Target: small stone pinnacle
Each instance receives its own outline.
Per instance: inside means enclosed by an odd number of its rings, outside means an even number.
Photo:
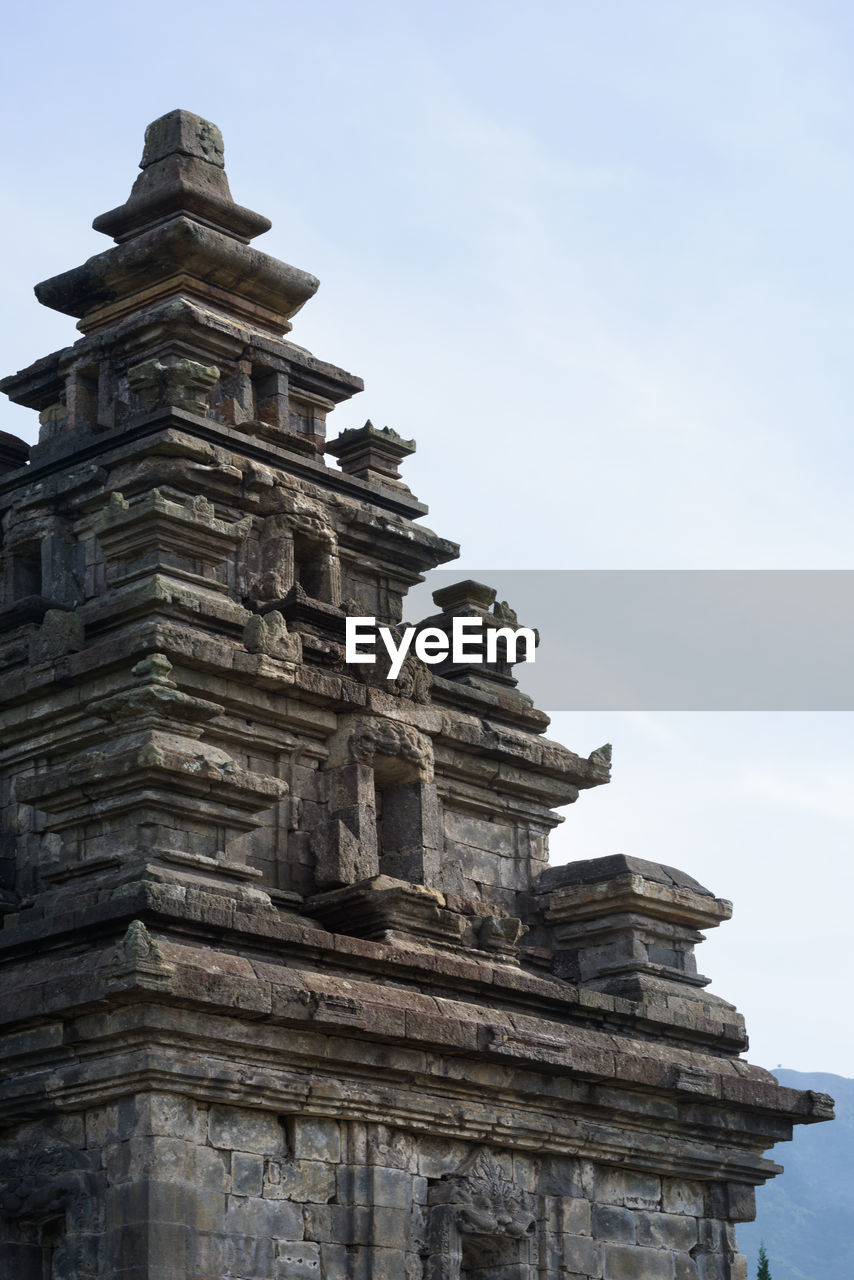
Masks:
[[[145,133],[144,149],[140,167],[144,169],[170,155],[179,154],[200,159],[224,169],[224,150],[221,130],[211,122],[187,110],[175,109],[149,124]]]

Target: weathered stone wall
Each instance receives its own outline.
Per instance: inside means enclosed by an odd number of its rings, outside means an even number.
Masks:
[[[127,1097],[51,1126],[30,1126],[6,1138],[0,1159],[8,1163],[23,1146],[42,1153],[18,1182],[22,1197],[43,1195],[43,1205],[20,1218],[12,1240],[3,1243],[8,1276],[41,1278],[44,1251],[53,1252],[51,1276],[146,1275],[140,1257],[161,1276],[240,1276],[247,1280],[300,1280],[349,1275],[385,1280],[490,1276],[491,1280],[601,1280],[680,1280],[685,1277],[744,1279],[745,1263],[737,1254],[732,1227],[720,1218],[720,1187],[605,1166],[584,1159],[516,1153],[412,1134],[384,1125],[272,1112],[154,1092]],[[69,1226],[60,1233],[51,1217],[66,1197]],[[73,1165],[80,1193],[67,1192],[62,1167]],[[57,1190],[47,1199],[51,1178]]]

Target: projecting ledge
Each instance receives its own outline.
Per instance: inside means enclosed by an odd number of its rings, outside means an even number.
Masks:
[[[698,973],[693,949],[704,937],[698,930],[716,926],[731,916],[731,903],[717,898],[695,880],[675,869],[639,859],[617,855],[546,870],[540,880],[541,908],[551,931],[557,973],[569,980],[631,998],[669,1003],[674,997],[687,996],[694,1002],[701,999],[697,990],[710,981]],[[716,997],[703,996],[702,1000],[721,1004]]]
[[[696,929],[714,927],[731,917],[733,907],[729,901],[717,898],[691,877],[673,868],[638,858],[615,855],[547,869],[539,880],[539,892],[549,895],[544,905],[547,919],[553,922],[588,919],[615,912],[631,911]]]

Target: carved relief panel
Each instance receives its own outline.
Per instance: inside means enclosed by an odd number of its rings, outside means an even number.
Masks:
[[[531,1198],[506,1177],[496,1158],[484,1147],[471,1153],[453,1174],[445,1175],[431,1186],[429,1196],[429,1253],[424,1280],[535,1280],[538,1260],[537,1221]]]

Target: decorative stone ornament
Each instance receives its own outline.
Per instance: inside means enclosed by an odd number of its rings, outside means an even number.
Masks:
[[[219,381],[219,369],[214,365],[207,366],[183,358],[167,365],[158,360],[149,360],[128,370],[128,382],[131,389],[138,397],[143,410],[147,412],[159,407],[173,405],[204,416],[207,412],[210,389]]]
[[[472,1152],[453,1175],[446,1175],[430,1188],[430,1246],[428,1280],[464,1280],[466,1276],[496,1275],[515,1280],[537,1280],[538,1260],[537,1219],[532,1210],[530,1197],[507,1178],[494,1156],[485,1147]]]
[[[388,427],[377,430],[369,419],[361,429],[345,431],[335,440],[328,443],[325,450],[338,459],[341,468],[344,472],[366,479],[373,478],[395,482],[400,480],[399,464],[402,459],[415,452],[415,440],[403,440],[399,434]]]

